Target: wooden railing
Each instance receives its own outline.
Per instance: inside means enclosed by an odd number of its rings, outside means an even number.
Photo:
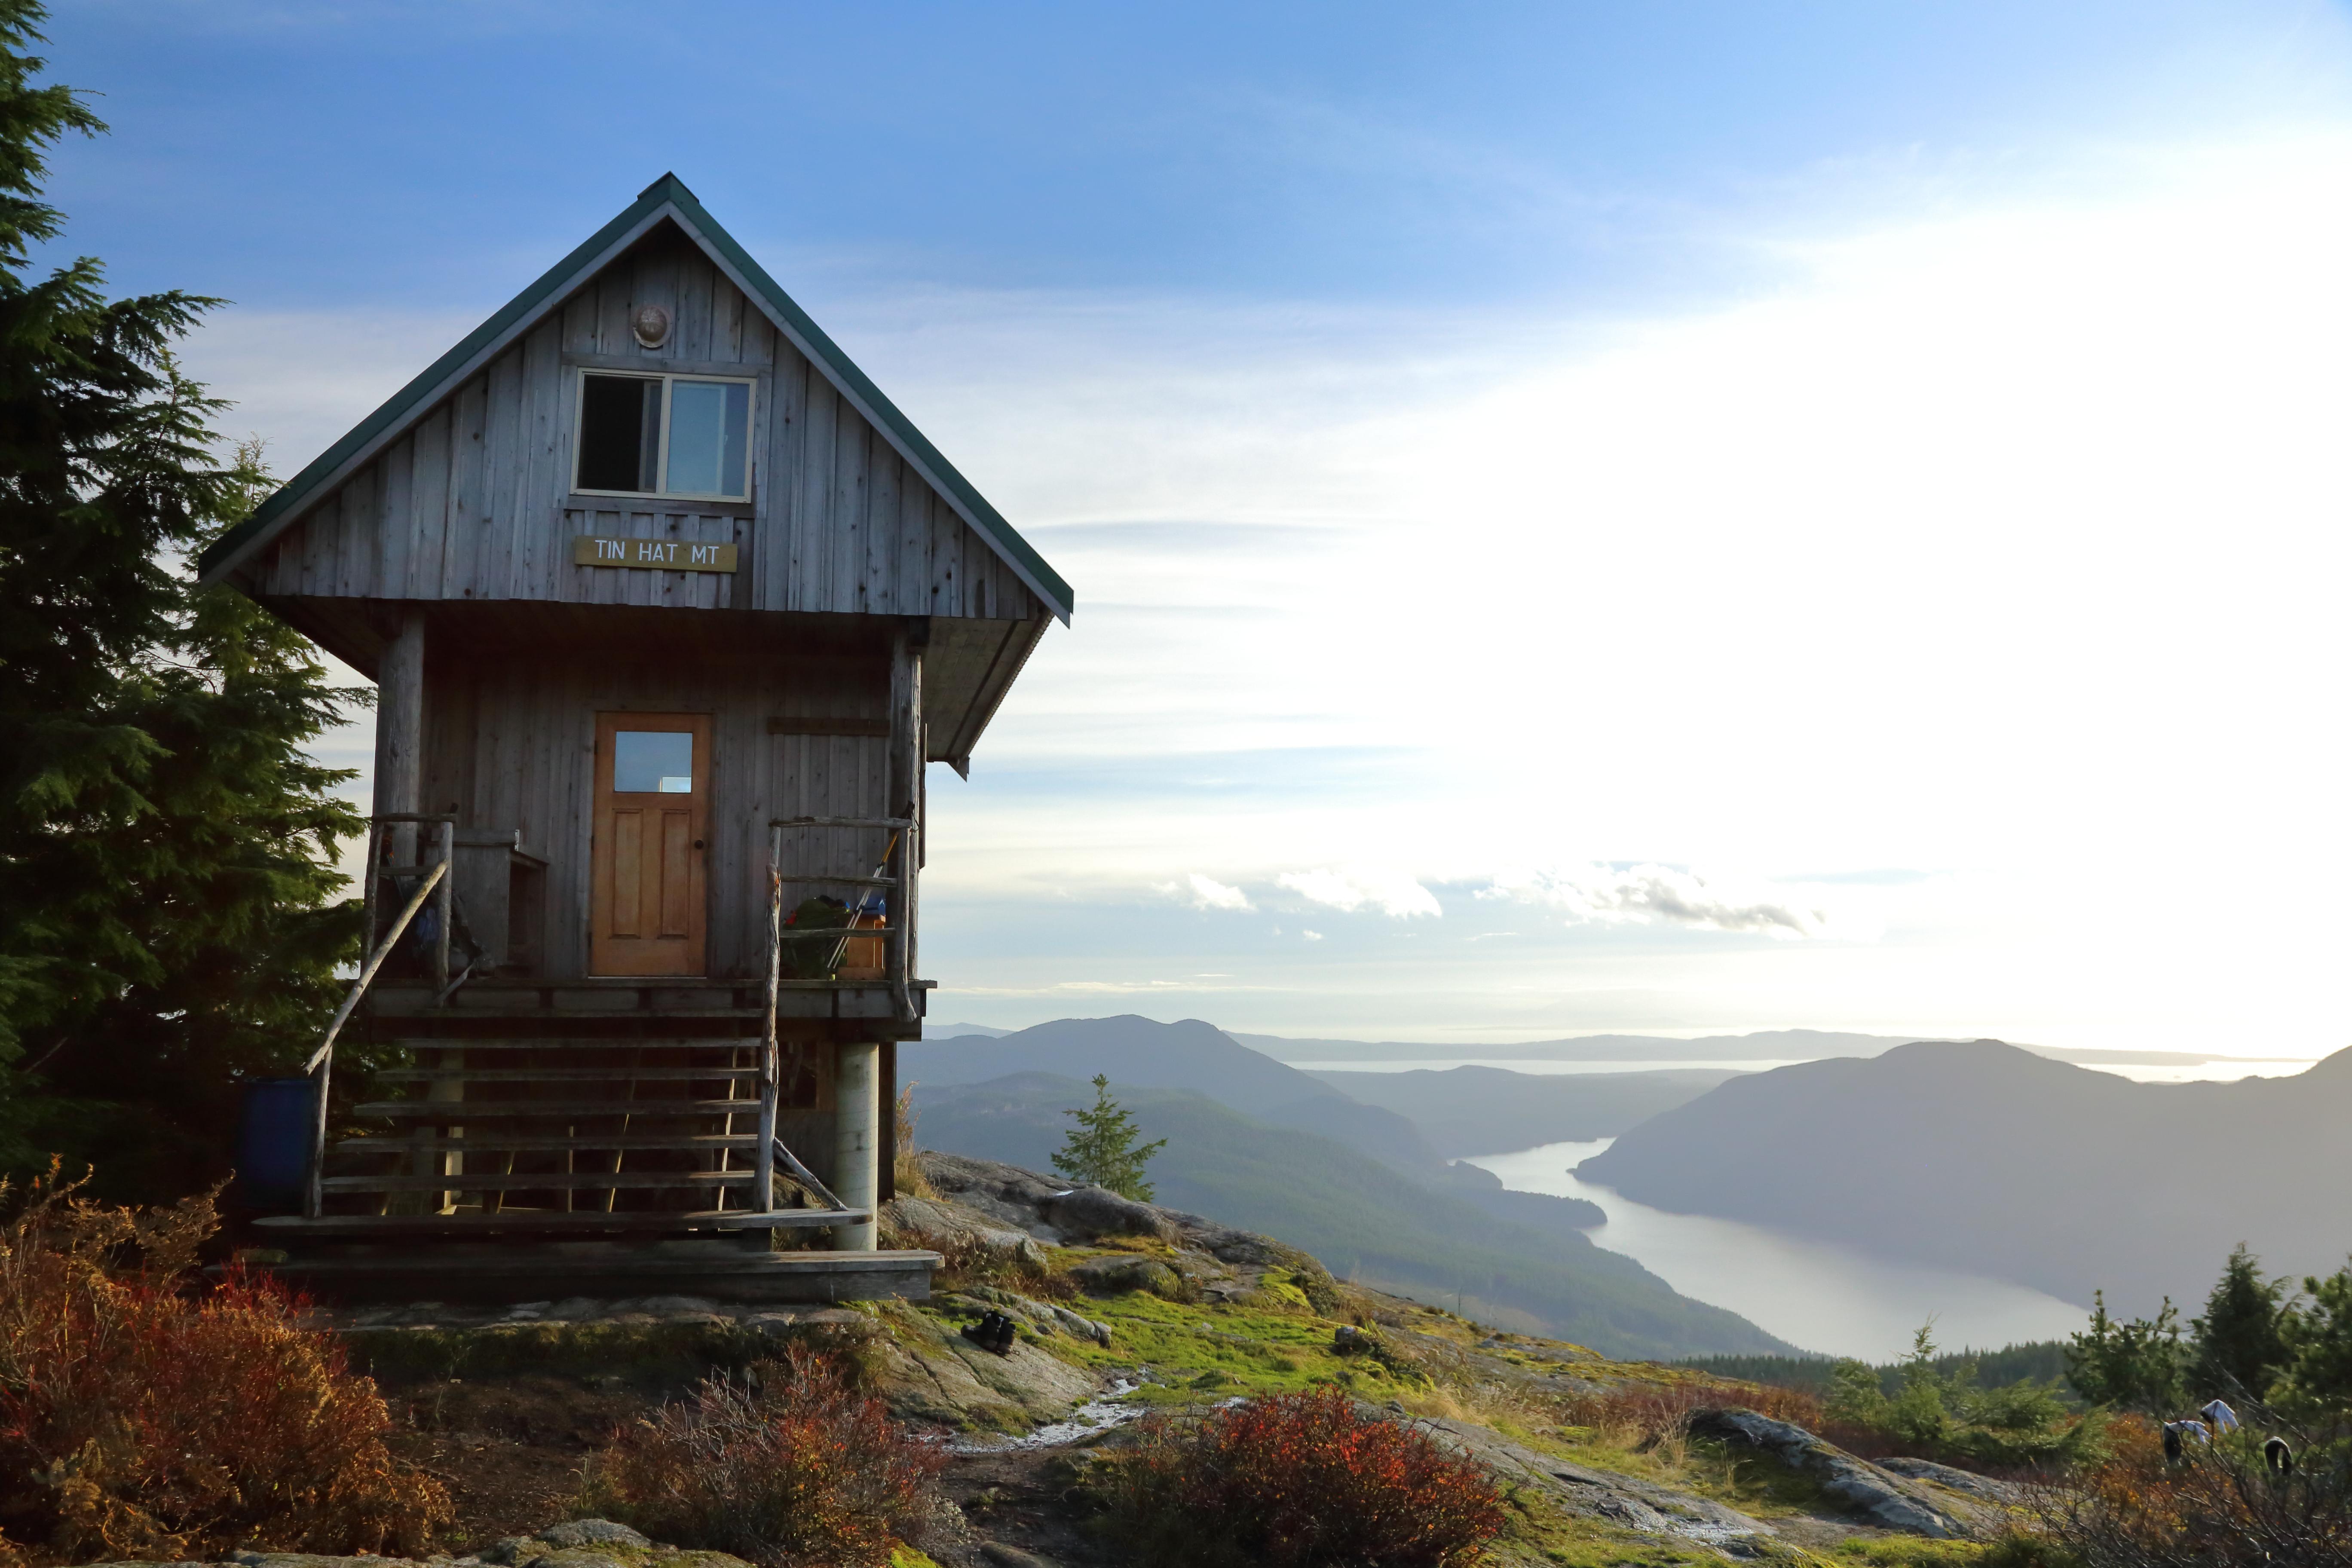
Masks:
[[[796,1158],[777,1134],[776,1115],[782,1079],[777,1020],[783,954],[787,942],[831,943],[833,951],[817,963],[829,975],[842,965],[851,942],[881,942],[886,944],[885,983],[890,986],[894,1009],[902,1021],[913,1021],[914,920],[919,824],[912,817],[800,816],[770,821],[769,956],[761,1056],[761,1094],[756,1189],[763,1194],[772,1193],[776,1163],[833,1210],[846,1212],[846,1205]],[[812,830],[885,831],[891,835],[874,875],[785,871],[784,841],[787,831]],[[787,884],[859,889],[844,925],[794,929],[786,924],[783,892]],[[878,931],[856,924],[875,889],[891,890]]]
[[[388,814],[371,817],[363,875],[363,929],[369,944],[361,969],[304,1070],[315,1079],[313,1135],[307,1170],[304,1212],[310,1218],[321,1215],[322,1180],[334,1043],[375,975],[428,900],[436,894],[437,928],[431,961],[437,999],[446,1003],[449,993],[448,967],[453,915],[455,816],[445,815]],[[388,825],[437,826],[437,858],[432,861],[415,865],[381,866],[383,829]],[[379,884],[386,878],[415,876],[420,880],[381,939],[376,938]]]

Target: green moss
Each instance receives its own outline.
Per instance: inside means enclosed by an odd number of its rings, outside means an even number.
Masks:
[[[1506,1493],[1507,1521],[1500,1544],[1510,1549],[1509,1555],[1558,1564],[1565,1568],[1722,1568],[1723,1556],[1697,1543],[1635,1532],[1568,1512],[1530,1493],[1514,1490]]]
[[[1932,1541],[1911,1536],[1889,1536],[1879,1538],[1850,1540],[1834,1548],[1834,1561],[1844,1564],[1868,1564],[1872,1568],[1972,1568],[1984,1562],[1989,1548],[1978,1542]]]

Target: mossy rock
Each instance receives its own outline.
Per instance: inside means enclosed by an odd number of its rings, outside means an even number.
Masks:
[[[1186,1293],[1185,1283],[1173,1268],[1153,1258],[1129,1255],[1114,1255],[1088,1259],[1071,1269],[1071,1278],[1090,1295],[1108,1296],[1143,1290],[1172,1300]]]

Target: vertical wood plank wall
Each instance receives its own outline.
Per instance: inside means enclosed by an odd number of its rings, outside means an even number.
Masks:
[[[506,599],[1029,620],[1045,611],[1017,577],[703,254],[673,234],[621,257],[279,537],[253,584],[257,594],[419,600]],[[693,502],[614,500],[608,506],[569,508],[575,376],[564,355],[629,355],[653,368],[668,359],[737,367],[756,378],[751,518],[697,510]],[[571,539],[583,533],[739,544],[741,564],[735,574],[572,566]],[[672,340],[658,352],[640,349],[627,327],[635,307],[651,302],[671,310]]]
[[[586,973],[595,715],[609,711],[711,712],[709,966],[712,977],[764,977],[768,821],[791,815],[883,816],[889,773],[887,741],[877,737],[771,735],[770,717],[887,718],[887,658],[764,660],[744,668],[714,668],[704,659],[596,658],[583,653],[551,653],[537,658],[436,663],[427,669],[425,797],[437,812],[453,806],[468,826],[521,830],[524,849],[548,859],[542,973],[556,980]],[[824,830],[786,847],[794,869],[870,876],[880,860],[886,835],[868,830]]]

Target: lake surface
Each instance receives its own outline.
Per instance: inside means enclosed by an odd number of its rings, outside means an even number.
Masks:
[[[1632,1202],[1606,1187],[1580,1182],[1571,1167],[1608,1148],[1613,1140],[1549,1144],[1513,1153],[1474,1157],[1466,1162],[1492,1172],[1512,1189],[1584,1198],[1601,1206],[1608,1223],[1588,1233],[1597,1245],[1633,1258],[1684,1295],[1730,1310],[1787,1342],[1808,1350],[1884,1363],[1909,1352],[1913,1332],[1932,1314],[1938,1343],[1947,1349],[1997,1348],[2009,1343],[2063,1337],[2084,1328],[2088,1310],[2020,1285],[1955,1271],[1876,1259],[1838,1245],[1783,1234],[1738,1221],[1671,1214]]]

